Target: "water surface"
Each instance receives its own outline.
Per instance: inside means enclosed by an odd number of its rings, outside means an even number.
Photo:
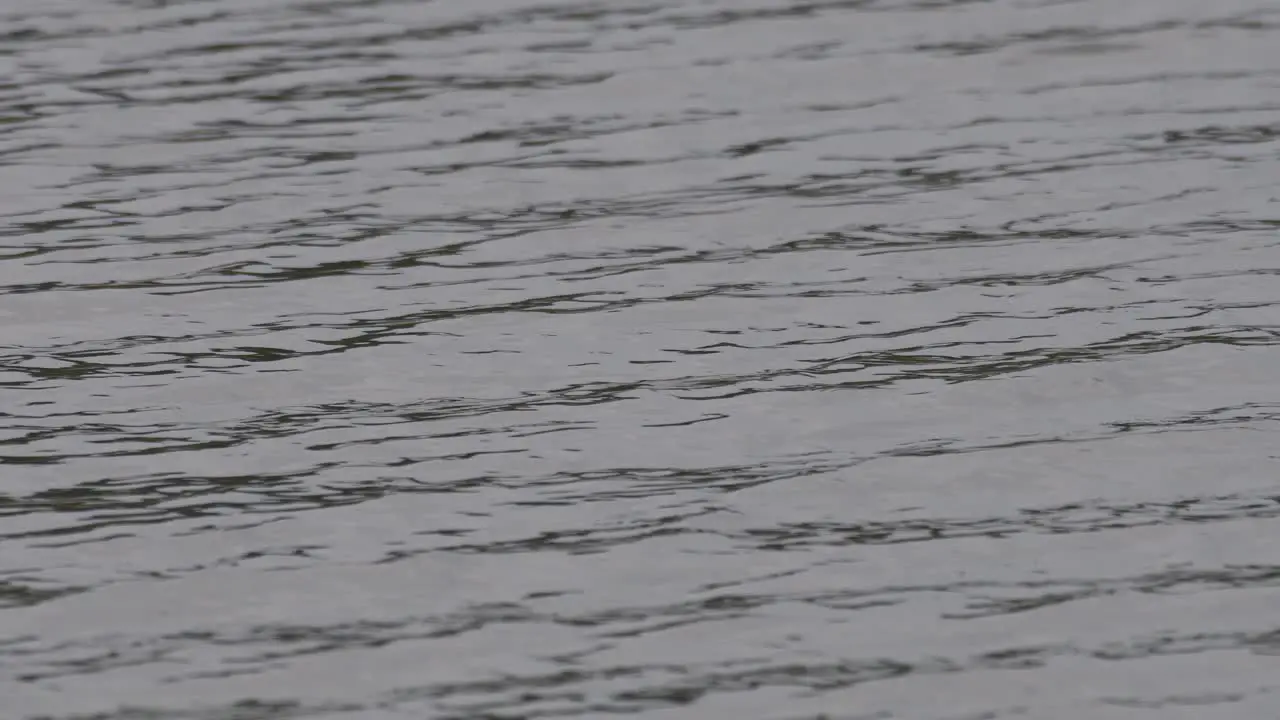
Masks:
[[[0,694],[4,718],[66,720],[687,718],[735,720],[1275,718],[1280,702],[1280,440],[1280,8],[1268,0],[308,0],[7,0],[0,12]]]

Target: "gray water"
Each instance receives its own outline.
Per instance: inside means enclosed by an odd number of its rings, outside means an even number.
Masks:
[[[8,0],[0,6],[0,383],[0,718],[73,720],[685,718],[703,720],[1280,718],[1280,3],[1259,0]]]

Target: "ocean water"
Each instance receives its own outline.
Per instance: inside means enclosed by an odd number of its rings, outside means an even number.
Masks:
[[[751,720],[1274,719],[1280,715],[1280,4],[1252,0],[5,0],[0,18],[0,717],[17,720],[527,720],[538,719]]]

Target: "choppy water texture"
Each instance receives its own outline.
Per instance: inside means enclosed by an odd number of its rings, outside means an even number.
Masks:
[[[610,718],[748,720],[1276,718],[1280,698],[1280,5],[1270,0],[6,0],[0,10],[0,382],[0,717],[67,720],[441,719]]]

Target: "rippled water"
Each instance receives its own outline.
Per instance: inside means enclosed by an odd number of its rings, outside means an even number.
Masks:
[[[0,431],[0,710],[5,718],[76,720],[676,718],[704,719],[1275,718],[1280,712],[1280,427],[1280,6],[1270,0],[7,0],[0,8],[0,276],[4,401]]]

